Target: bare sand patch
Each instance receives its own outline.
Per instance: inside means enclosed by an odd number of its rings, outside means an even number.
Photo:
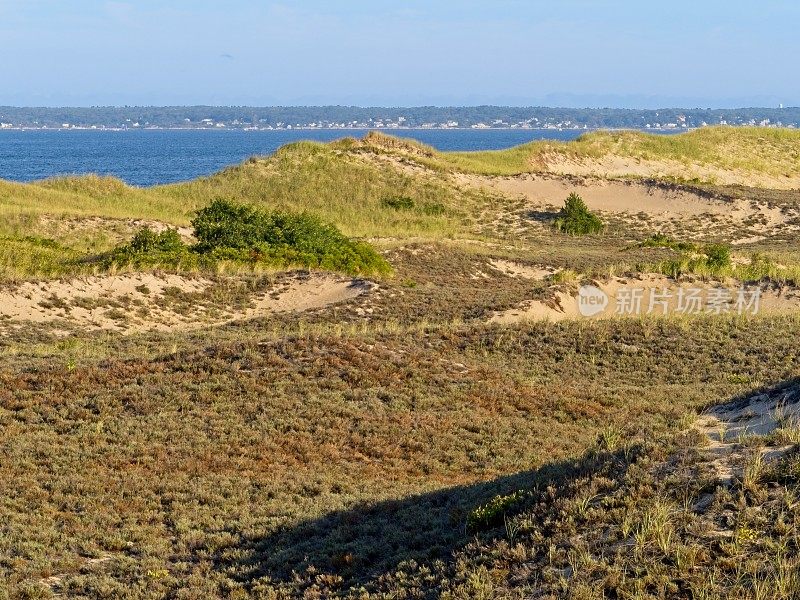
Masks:
[[[461,173],[453,176],[461,186],[482,188],[522,201],[529,214],[539,212],[554,213],[558,211],[569,194],[575,192],[583,198],[590,210],[601,213],[626,216],[628,221],[645,220],[649,228],[667,232],[689,228],[721,235],[735,244],[753,243],[779,231],[799,231],[800,209],[796,206],[781,207],[742,198],[721,200],[675,186],[646,184],[642,182],[603,179],[592,177],[561,177],[546,175],[526,174],[508,177],[492,177]],[[499,219],[523,220],[524,212],[519,215],[500,215]]]
[[[564,291],[555,287],[552,296],[545,300],[529,300],[514,308],[496,312],[488,319],[490,323],[510,324],[519,322],[542,320],[558,321],[568,319],[602,319],[649,316],[675,316],[697,314],[757,314],[783,314],[800,313],[800,290],[789,286],[782,287],[758,285],[744,287],[737,281],[730,279],[718,282],[688,281],[679,281],[658,274],[647,274],[634,277],[614,277],[602,282],[592,282],[591,287],[576,291]],[[591,292],[600,302],[590,306],[584,290]]]
[[[274,313],[308,311],[352,299],[372,289],[373,283],[326,273],[307,273],[278,278],[274,286],[264,291],[254,293],[236,306],[226,306],[213,298],[214,287],[221,284],[206,277],[172,274],[129,273],[117,275],[95,276],[59,281],[26,282],[0,291],[0,323],[18,329],[30,323],[51,323],[54,327],[63,326],[79,327],[88,330],[108,330],[129,333],[142,331],[184,329],[217,324]]]
[[[277,290],[262,294],[254,299],[251,306],[241,315],[245,318],[251,318],[268,313],[298,312],[320,308],[352,299],[375,288],[375,284],[365,280],[347,279],[330,275],[313,275],[306,278],[296,278],[287,282]]]
[[[779,428],[800,423],[800,384],[795,384],[756,394],[737,401],[712,407],[701,416],[701,421],[712,436],[718,439],[724,429],[724,439],[734,439],[744,435],[767,435]]]
[[[460,174],[455,177],[462,184],[479,187],[486,187],[505,194],[524,197],[532,206],[545,207],[559,207],[571,192],[579,193],[591,210],[633,214],[644,213],[653,216],[697,216],[705,214],[731,214],[731,203],[706,198],[684,190],[632,182],[597,179],[576,179],[556,178],[529,174],[512,177],[488,177]]]
[[[538,281],[543,280],[559,271],[559,270],[553,267],[541,265],[531,266],[516,262],[499,259],[494,259],[489,261],[489,265],[494,269],[512,278],[534,280]]]

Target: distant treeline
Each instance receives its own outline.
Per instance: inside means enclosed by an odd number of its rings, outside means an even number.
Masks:
[[[598,128],[695,127],[725,123],[735,125],[767,125],[800,126],[800,108],[676,109],[645,110],[629,109],[592,109],[482,106],[470,107],[419,107],[397,108],[328,106],[310,107],[237,107],[188,106],[184,107],[123,107],[43,108],[0,107],[0,121],[7,127],[129,127],[230,127],[234,128],[257,127],[426,127],[440,126],[461,127],[509,127],[513,126]]]

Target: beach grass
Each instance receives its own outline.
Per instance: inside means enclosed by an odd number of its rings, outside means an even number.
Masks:
[[[413,156],[414,160],[436,169],[448,171],[452,170],[485,175],[503,176],[546,171],[548,164],[563,160],[601,159],[605,157],[618,157],[647,161],[664,161],[775,176],[800,176],[800,131],[791,129],[743,127],[706,127],[673,135],[653,134],[637,131],[600,131],[587,133],[572,141],[565,142],[549,140],[538,141],[503,150],[471,152],[438,152],[428,155]],[[380,144],[379,138],[373,138],[373,143]]]

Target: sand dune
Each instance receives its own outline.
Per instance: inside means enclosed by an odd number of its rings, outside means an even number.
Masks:
[[[646,274],[629,278],[615,277],[603,282],[597,282],[573,292],[558,291],[548,300],[531,300],[511,309],[495,312],[488,322],[506,324],[528,321],[578,319],[638,318],[648,316],[672,316],[710,314],[787,314],[800,311],[800,290],[788,287],[762,286],[742,286],[733,280],[719,282],[679,281],[660,275]],[[591,295],[601,300],[590,301],[586,297]]]
[[[95,276],[63,281],[28,282],[0,291],[0,321],[7,327],[19,328],[31,323],[48,323],[54,326],[77,326],[90,330],[108,330],[128,333],[140,331],[186,329],[283,312],[297,312],[315,309],[351,299],[369,291],[374,286],[369,282],[322,273],[314,273],[280,278],[272,288],[252,295],[242,306],[227,304],[218,306],[209,295],[219,283],[207,278],[172,274],[131,273],[118,275]]]
[[[800,209],[796,206],[777,206],[744,198],[720,199],[679,186],[657,185],[634,181],[613,180],[590,177],[564,177],[527,174],[508,177],[492,177],[470,174],[454,174],[456,181],[463,186],[482,188],[516,198],[522,198],[530,210],[553,211],[559,210],[569,193],[577,193],[583,198],[590,210],[602,213],[646,218],[652,227],[669,230],[677,223],[699,223],[706,230],[725,231],[734,245],[752,243],[779,231],[797,231],[800,218]]]

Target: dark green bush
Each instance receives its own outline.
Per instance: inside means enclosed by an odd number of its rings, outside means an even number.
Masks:
[[[582,235],[599,233],[603,230],[604,226],[601,220],[595,215],[589,211],[587,206],[581,197],[575,193],[571,193],[565,201],[565,205],[554,222],[554,227],[559,231],[571,235]]]
[[[367,244],[351,240],[345,236],[334,226],[308,213],[268,212],[258,208],[235,204],[226,200],[217,200],[199,212],[192,222],[198,242],[193,251],[209,254],[216,259],[259,261],[280,264],[292,264],[341,271],[352,274],[385,273],[391,270],[387,262]]]
[[[168,229],[158,233],[147,227],[143,227],[135,234],[130,243],[118,246],[107,255],[104,262],[108,265],[112,263],[121,264],[132,264],[138,266],[160,264],[173,265],[182,264],[188,261],[195,262],[197,258],[190,255],[189,247],[183,242],[176,229]]]
[[[391,270],[387,262],[368,244],[350,240],[334,226],[306,213],[272,212],[223,200],[216,200],[209,206],[199,211],[192,222],[197,243],[192,248],[184,244],[176,230],[167,230],[158,234],[147,228],[140,229],[129,244],[115,248],[107,258],[107,263],[128,264],[171,264],[189,266],[210,266],[219,261],[259,262],[281,266],[293,265],[331,270],[354,274],[386,273]]]

